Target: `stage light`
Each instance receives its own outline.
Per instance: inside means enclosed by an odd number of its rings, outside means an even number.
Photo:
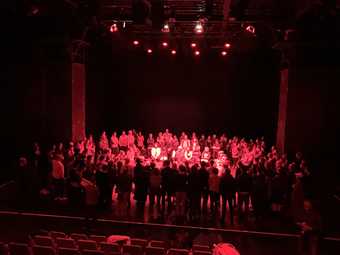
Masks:
[[[197,47],[197,44],[195,43],[191,43],[191,48],[193,48]]]
[[[112,24],[110,27],[110,31],[111,33],[118,32],[118,27],[116,23]]]
[[[195,29],[194,29],[196,33],[201,34],[199,33],[203,33],[203,26],[199,20],[195,26]]]
[[[160,30],[165,33],[169,33],[170,32],[170,28],[168,24],[166,24],[168,23],[164,24],[163,28]]]
[[[226,56],[227,54],[227,52],[226,51],[222,51],[221,54],[222,56]]]
[[[254,26],[253,26],[250,25],[246,27],[246,31],[251,32],[249,33],[255,34],[255,30],[256,31]]]
[[[174,55],[176,55],[177,51],[176,53],[176,50],[171,50],[171,54]]]
[[[134,40],[133,43],[135,46],[139,45],[139,41],[138,40]]]
[[[162,45],[164,48],[167,47],[168,47],[168,43],[167,42],[163,42]]]
[[[195,56],[199,56],[200,55],[200,51],[197,50],[194,52]]]
[[[153,50],[152,52],[152,49],[148,48],[150,49],[147,49],[147,53],[150,54],[152,54]]]
[[[231,44],[229,43],[225,43],[224,47],[226,48],[230,48],[231,46]]]

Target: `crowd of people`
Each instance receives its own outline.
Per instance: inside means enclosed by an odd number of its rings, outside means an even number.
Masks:
[[[124,217],[129,209],[133,198],[136,202],[137,213],[143,213],[145,207],[155,208],[164,214],[173,213],[179,221],[199,222],[203,214],[215,214],[221,210],[221,225],[225,224],[228,210],[229,212],[228,222],[234,225],[234,209],[236,209],[239,221],[248,217],[251,209],[256,219],[262,219],[268,212],[279,213],[285,208],[290,208],[293,216],[298,218],[303,210],[304,195],[308,190],[310,173],[301,153],[297,153],[292,160],[288,160],[287,155],[281,154],[273,147],[267,148],[264,139],[248,140],[243,138],[212,135],[182,134],[178,137],[167,129],[156,136],[149,134],[146,140],[141,132],[123,131],[119,137],[115,131],[109,138],[104,131],[97,143],[91,135],[82,141],[70,142],[66,147],[61,143],[52,147],[46,154],[42,152],[38,143],[34,144],[31,157],[20,157],[18,180],[22,195],[26,195],[29,188],[27,169],[36,169],[39,177],[40,195],[53,198],[57,200],[66,198],[69,204],[75,206],[95,205],[99,208],[111,208],[113,194],[117,194],[116,215]],[[45,154],[48,164],[42,163]]]

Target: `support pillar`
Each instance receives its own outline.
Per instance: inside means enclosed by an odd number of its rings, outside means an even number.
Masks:
[[[72,102],[72,121],[72,140],[75,141],[83,140],[86,136],[86,81],[86,72],[85,65],[87,44],[83,41],[74,41],[72,44],[72,94],[71,98]]]

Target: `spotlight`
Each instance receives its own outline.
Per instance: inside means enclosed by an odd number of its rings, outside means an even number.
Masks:
[[[169,33],[170,32],[170,28],[168,24],[166,23],[165,23],[162,29],[160,30],[165,33]]]
[[[152,49],[148,48],[150,49],[147,49],[147,53],[150,54],[152,54],[153,50],[152,52]]]
[[[112,24],[110,27],[110,31],[111,33],[118,32],[118,27],[116,23]]]
[[[193,48],[197,47],[197,44],[195,43],[191,43],[191,48]]]
[[[195,56],[199,56],[200,55],[200,51],[197,50],[194,52]]]
[[[256,31],[254,26],[250,25],[249,24],[246,28],[246,31],[251,32],[249,33],[255,34],[255,30]]]
[[[195,29],[194,29],[197,34],[199,34],[203,33],[203,24],[202,26],[201,22],[197,22],[196,26],[195,24]]]
[[[137,46],[139,45],[139,41],[138,40],[134,40],[133,43],[136,47]]]
[[[226,56],[227,54],[227,52],[226,51],[222,51],[221,54],[222,56]]]
[[[171,54],[174,55],[176,55],[177,51],[176,53],[176,50],[171,50]]]
[[[229,43],[225,43],[224,47],[226,48],[230,48],[231,46],[231,44]]]
[[[163,42],[162,45],[164,48],[168,47],[168,43],[167,42]]]

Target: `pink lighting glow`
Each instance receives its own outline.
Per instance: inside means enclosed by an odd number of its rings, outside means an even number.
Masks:
[[[227,54],[227,52],[226,51],[222,51],[221,54],[222,56],[226,56]]]
[[[118,28],[116,23],[115,22],[112,26],[111,24],[110,31],[111,33],[118,32]]]
[[[168,43],[167,42],[163,42],[162,45],[163,47],[167,47],[168,45]]]
[[[249,33],[255,34],[255,27],[250,25],[246,27],[246,31],[251,32]]]
[[[171,53],[172,55],[176,55],[177,51],[176,53],[176,50],[172,50]]]
[[[139,41],[135,40],[134,39],[133,43],[135,46],[139,45]]]
[[[196,50],[194,54],[196,55],[194,56],[199,56],[200,55],[200,51]]]
[[[191,43],[191,47],[194,48],[198,45],[195,43]]]
[[[152,54],[153,50],[152,52],[152,49],[148,48],[150,49],[147,49],[147,53],[150,54]]]
[[[226,48],[230,48],[231,46],[231,44],[229,43],[225,43],[224,47]]]

